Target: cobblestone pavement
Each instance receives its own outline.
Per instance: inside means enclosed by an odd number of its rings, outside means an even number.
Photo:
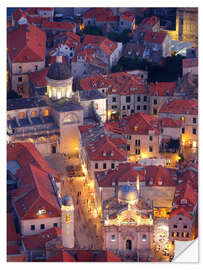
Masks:
[[[84,177],[67,177],[67,166],[71,166],[75,167],[80,164],[80,160],[77,158],[68,158],[60,154],[55,154],[45,157],[50,166],[52,167],[63,181],[61,190],[62,194],[61,193],[62,197],[66,195],[71,195],[73,199],[75,208],[74,215],[74,220],[76,244],[75,248],[90,249],[102,249],[103,242],[102,238],[101,229],[101,217],[95,215],[94,198],[93,194],[89,187],[87,182]]]

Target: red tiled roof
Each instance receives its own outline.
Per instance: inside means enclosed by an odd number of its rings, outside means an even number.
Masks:
[[[9,161],[16,160],[19,164],[22,167],[26,167],[30,164],[32,164],[37,167],[44,171],[44,172],[51,173],[56,181],[60,179],[58,177],[52,168],[49,165],[32,143],[26,142],[24,143],[11,143],[7,145],[7,161]]]
[[[40,234],[35,235],[31,235],[23,236],[22,239],[23,242],[25,246],[26,251],[27,250],[38,250],[45,249],[45,244],[50,241],[58,237],[59,235],[59,229],[58,229],[54,227],[47,230]]]
[[[18,63],[27,62],[40,61],[44,61],[45,57],[46,40],[46,36],[44,32],[40,29],[34,25],[21,25],[15,31],[11,32],[8,33],[7,38],[8,53],[10,57],[12,62],[20,62]]]
[[[7,213],[7,242],[17,242],[17,238],[18,239],[14,223],[14,218],[12,213]]]
[[[152,186],[176,186],[177,184],[177,177],[173,170],[160,166],[145,166],[146,174],[146,184]],[[153,183],[152,185],[150,182],[151,180]]]
[[[87,125],[79,126],[79,130],[81,134],[84,133],[88,132],[87,131],[95,126],[94,124],[91,124]]]
[[[65,250],[62,250],[58,251],[58,252],[47,259],[48,262],[76,262],[76,261],[73,256],[66,251]]]
[[[24,254],[14,254],[16,255],[11,254],[10,257],[8,254],[7,257],[7,262],[26,262],[26,255]]]
[[[111,55],[117,47],[117,44],[114,42],[113,42],[107,38],[102,36],[89,35],[85,35],[85,37],[82,43],[82,47],[83,46],[90,44],[99,48],[103,51],[109,55]]]
[[[86,149],[90,160],[94,161],[105,160],[112,160],[123,161],[127,160],[127,151],[121,148],[120,148],[116,145],[106,136],[102,137],[104,138],[101,138],[95,142],[88,145],[87,144],[87,149]]]
[[[133,13],[129,11],[124,11],[126,12],[122,12],[121,15],[125,16],[134,17],[134,14]]]
[[[31,24],[41,24],[43,20],[44,22],[45,19],[40,16],[34,16],[36,17],[28,16],[27,15],[28,22]]]
[[[26,8],[26,13],[28,13],[30,15],[35,15],[39,14],[38,11],[38,10],[47,11],[52,11],[55,9],[53,8],[41,7],[43,8]]]
[[[150,95],[153,96],[156,92],[158,96],[167,96],[168,93],[169,96],[173,96],[174,95],[174,91],[176,87],[176,82],[159,82],[155,83],[150,83]]]
[[[108,250],[106,250],[106,251],[97,257],[95,261],[98,262],[121,262],[121,258],[119,256]]]
[[[73,31],[75,28],[75,24],[70,22],[57,22],[43,21],[42,26],[43,29],[57,29],[61,31]]]
[[[96,18],[96,22],[101,22],[110,23],[113,22],[111,23],[115,22],[118,22],[119,18],[118,16],[111,16],[101,15]]]
[[[16,22],[22,17],[25,17],[26,19],[26,15],[22,9],[19,8],[15,10],[12,14],[12,16]]]
[[[186,58],[188,59],[183,59],[183,68],[187,68],[198,67],[198,58]]]
[[[159,18],[155,16],[152,16],[148,18],[144,18],[140,24],[139,26],[143,26],[142,27],[144,26],[147,27],[145,26],[149,27],[153,27],[156,23],[160,21],[160,19]]]
[[[142,170],[138,168],[141,168],[140,165],[131,163],[126,163],[124,164],[119,164],[119,165],[118,169],[114,170],[109,170],[106,172],[95,172],[95,175],[97,179],[98,185],[101,187],[112,187],[112,183],[115,182],[119,183],[120,182],[136,182],[138,175],[140,182],[145,181],[144,173],[145,173],[144,169]]]
[[[163,127],[178,128],[180,128],[182,125],[182,121],[180,120],[175,119],[171,118],[163,118],[159,120],[160,122],[160,126]]]
[[[124,134],[133,134],[148,135],[149,130],[155,131],[155,134],[158,135],[159,133],[159,121],[155,116],[142,113],[135,113],[137,114],[132,114],[129,116],[121,118],[119,122],[109,122],[105,124],[106,129],[112,132]]]
[[[176,99],[165,103],[164,103],[159,112],[160,113],[181,114],[185,114],[198,115],[198,101],[196,100],[178,99]]]
[[[112,16],[113,14],[111,9],[109,8],[92,8],[88,10],[83,14],[83,18],[87,19],[90,18],[96,18],[102,15],[108,16]]]
[[[11,244],[7,245],[7,255],[14,255],[19,254],[19,246],[16,244],[9,245]]]
[[[186,207],[182,206],[179,206],[179,207],[171,212],[170,217],[170,218],[176,215],[181,215],[189,217],[191,219],[192,219],[192,215],[188,213],[189,212],[184,209]]]
[[[167,33],[165,32],[158,32],[148,31],[145,33],[144,40],[148,42],[158,43],[162,43],[165,39],[167,35]]]
[[[48,67],[47,67],[43,69],[35,72],[30,73],[29,75],[30,79],[35,87],[42,87],[46,86],[47,82],[46,83],[46,78],[48,70]]]
[[[120,18],[120,20],[125,20],[126,21],[133,22],[134,21],[134,17],[123,15],[121,15]]]
[[[144,84],[144,80],[139,77],[139,75],[130,74],[125,72],[119,72],[110,74],[107,75],[95,74],[82,79],[80,79],[80,85],[83,91],[84,90],[88,90],[102,88],[108,88],[108,94],[128,95],[135,94],[143,94],[148,93],[148,91]]]
[[[14,205],[19,217],[24,220],[26,219],[30,219],[60,217],[61,213],[59,204],[48,174],[47,173],[31,164],[27,166],[19,169],[17,173],[21,180],[23,185],[27,185],[27,192],[22,192],[19,197],[16,198]],[[40,216],[36,216],[36,213],[42,208],[46,210],[46,214]]]

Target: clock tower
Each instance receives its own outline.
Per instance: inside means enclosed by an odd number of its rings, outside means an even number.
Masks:
[[[71,196],[66,196],[63,198],[61,210],[62,211],[61,216],[62,220],[61,225],[62,223],[62,243],[64,247],[69,248],[74,248],[74,208],[73,201]]]

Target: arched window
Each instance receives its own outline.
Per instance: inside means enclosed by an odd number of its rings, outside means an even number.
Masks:
[[[126,248],[127,250],[131,250],[132,248],[132,241],[128,239],[127,241],[126,239]]]

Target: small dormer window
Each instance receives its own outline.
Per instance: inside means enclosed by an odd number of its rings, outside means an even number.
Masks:
[[[158,181],[158,185],[162,185],[164,183],[162,181]]]
[[[153,185],[153,181],[149,181],[149,185]]]
[[[103,152],[103,156],[106,157],[106,152]]]
[[[187,204],[187,199],[181,199],[181,204]]]
[[[112,150],[111,154],[112,158],[114,156],[114,152]]]

